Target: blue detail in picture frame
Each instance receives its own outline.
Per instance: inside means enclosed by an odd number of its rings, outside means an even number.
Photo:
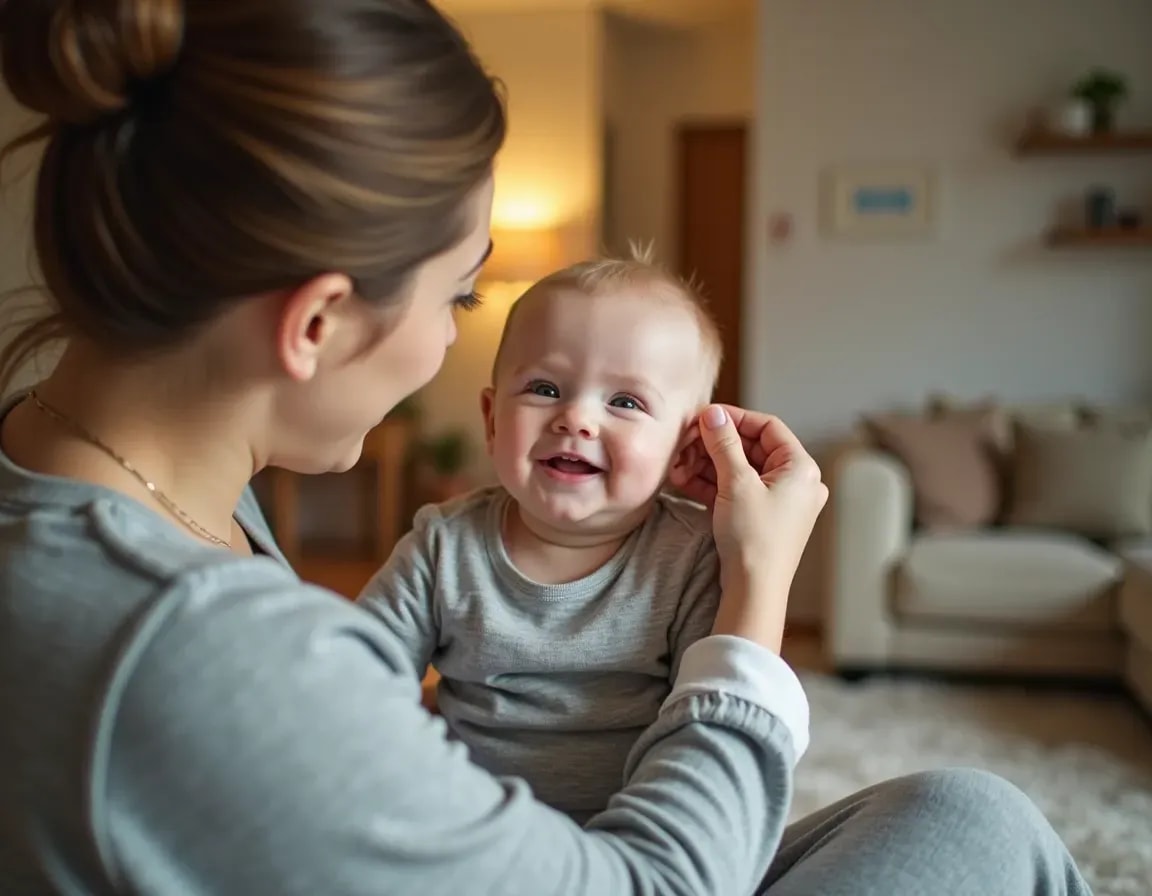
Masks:
[[[909,215],[915,206],[915,198],[912,191],[906,187],[884,187],[871,186],[857,188],[852,194],[852,207],[854,212],[861,215]]]

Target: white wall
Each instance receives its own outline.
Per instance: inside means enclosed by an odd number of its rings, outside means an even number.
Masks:
[[[1152,212],[1152,157],[1016,160],[1009,148],[1030,107],[1048,102],[1091,65],[1104,64],[1130,73],[1134,95],[1125,119],[1152,126],[1152,5],[1138,0],[1016,0],[1012,3],[944,0],[759,0],[754,209],[750,227],[744,390],[751,405],[780,413],[815,447],[841,435],[861,411],[919,404],[929,390],[946,390],[962,398],[995,395],[1013,401],[1075,396],[1104,401],[1152,398],[1152,251],[1050,251],[1038,243],[1059,204],[1102,182]],[[931,241],[856,245],[823,240],[817,230],[818,177],[828,166],[872,161],[923,162],[939,171],[939,229]],[[763,241],[765,221],[775,211],[794,214],[797,232],[791,244],[769,248]],[[793,601],[797,616],[818,615],[820,574],[809,567]]]
[[[614,14],[606,17],[606,52],[604,94],[605,116],[613,133],[612,190],[605,203],[615,251],[623,251],[629,239],[655,242],[659,256],[673,267],[676,262],[675,127],[683,121],[750,120],[754,103],[754,30],[750,6],[745,10],[734,9],[728,17],[687,29],[638,21]]]

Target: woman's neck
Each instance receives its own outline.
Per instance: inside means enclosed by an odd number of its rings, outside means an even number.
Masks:
[[[80,344],[70,345],[53,373],[35,389],[39,399],[69,422],[60,421],[28,401],[15,408],[4,425],[3,444],[12,461],[38,472],[84,480],[125,493],[193,532],[108,451],[119,455],[203,529],[231,544],[236,538],[232,514],[256,466],[246,435],[252,423],[247,412],[221,395],[210,396],[203,374],[184,368],[178,356],[125,363]],[[107,447],[105,451],[79,432],[80,428]]]

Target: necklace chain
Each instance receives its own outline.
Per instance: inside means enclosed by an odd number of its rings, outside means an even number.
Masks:
[[[197,522],[152,482],[138,471],[134,465],[72,418],[46,404],[33,389],[27,395],[42,413],[73,431],[79,437],[100,450],[116,462],[146,488],[166,510],[172,514],[191,531],[214,544],[231,549],[230,543],[214,534]]]

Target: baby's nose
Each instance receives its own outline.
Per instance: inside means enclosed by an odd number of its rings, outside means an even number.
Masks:
[[[554,423],[554,432],[570,435],[577,435],[582,438],[589,439],[597,438],[598,432],[598,424],[596,416],[586,404],[574,402],[566,405],[556,417]]]

